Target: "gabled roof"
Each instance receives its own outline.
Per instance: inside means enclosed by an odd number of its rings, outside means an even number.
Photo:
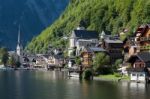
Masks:
[[[104,31],[106,35],[111,35],[111,31],[108,31],[106,30]]]
[[[62,55],[54,55],[54,58],[57,59],[63,59],[65,57]]]
[[[137,54],[138,58],[145,62],[146,62],[150,61],[150,52],[142,52]]]
[[[100,47],[90,47],[91,50],[95,52],[105,52],[106,50]]]
[[[138,59],[145,62],[150,62],[150,52],[141,52],[135,55],[132,55],[128,60],[128,62],[132,63],[133,62],[137,60],[135,59]]]
[[[113,39],[115,40],[111,39],[106,39],[105,42],[110,43],[122,43],[124,42],[118,39]]]
[[[89,30],[74,30],[72,33],[71,37],[73,37],[85,39],[98,39],[99,35],[98,36],[98,32]]]
[[[87,52],[92,52],[90,53],[97,52],[105,52],[106,50],[100,47],[86,47],[84,50]]]
[[[43,57],[48,58],[49,56],[50,55],[45,55],[47,54],[43,55]]]
[[[135,35],[138,33],[142,34],[142,35],[147,32],[147,29],[150,29],[150,24],[144,24],[146,25],[142,25],[138,27],[135,33]]]

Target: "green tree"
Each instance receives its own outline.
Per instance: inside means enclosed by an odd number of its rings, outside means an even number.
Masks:
[[[4,65],[5,66],[6,66],[9,58],[9,56],[8,52],[6,48],[1,48],[1,52],[0,50],[1,54],[1,61]]]
[[[9,59],[9,62],[8,62],[10,66],[15,67],[16,65],[16,61],[14,57],[15,56],[11,56]]]
[[[118,59],[115,61],[114,68],[115,69],[117,69],[122,62],[122,59]]]
[[[103,67],[110,64],[110,58],[107,54],[103,53],[97,53],[93,61],[93,67],[94,71],[100,71],[102,67]]]
[[[81,61],[80,57],[77,56],[75,59],[75,62],[77,65],[81,65]]]

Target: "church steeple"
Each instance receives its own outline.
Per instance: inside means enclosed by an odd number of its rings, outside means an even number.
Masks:
[[[20,45],[20,26],[19,24],[18,35],[18,45]]]
[[[16,51],[17,55],[20,56],[23,54],[23,48],[21,44],[21,40],[20,36],[21,36],[20,26],[19,25],[18,34],[18,39]]]

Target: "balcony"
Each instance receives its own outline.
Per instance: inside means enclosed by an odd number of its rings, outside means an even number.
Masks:
[[[142,37],[141,36],[140,41],[150,41],[150,37]]]
[[[150,50],[150,45],[146,46],[142,46],[141,45],[140,50]]]

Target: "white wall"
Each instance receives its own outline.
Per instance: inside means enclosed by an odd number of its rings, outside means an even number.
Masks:
[[[131,72],[130,76],[130,80],[133,81],[140,81],[145,82],[145,80],[146,76],[144,72]]]
[[[70,48],[72,48],[76,46],[75,43],[76,40],[74,38],[70,38]]]

